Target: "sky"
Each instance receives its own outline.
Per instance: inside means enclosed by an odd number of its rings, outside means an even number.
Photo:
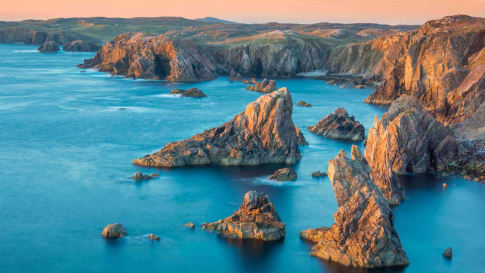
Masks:
[[[191,19],[209,16],[245,23],[287,22],[300,23],[333,22],[345,23],[366,22],[390,24],[421,24],[429,20],[436,19],[449,15],[464,14],[474,16],[485,17],[485,0],[243,0],[239,1],[233,0],[144,0],[131,1],[121,0],[0,0],[0,21],[14,21],[28,19],[44,19],[64,17],[92,17],[96,16],[113,17],[137,17],[178,16]]]

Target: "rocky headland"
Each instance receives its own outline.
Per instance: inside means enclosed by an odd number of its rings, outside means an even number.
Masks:
[[[363,126],[359,122],[355,120],[354,116],[349,116],[347,112],[344,108],[338,108],[332,113],[320,120],[316,125],[308,127],[309,131],[315,134],[327,137],[332,139],[343,140],[358,141],[362,141],[365,137],[365,130]]]
[[[359,159],[349,159],[342,149],[335,158],[329,161],[329,168],[328,172],[338,204],[338,210],[334,215],[335,223],[329,228],[319,228],[302,231],[300,235],[302,238],[316,243],[312,248],[311,255],[348,266],[370,268],[401,266],[409,264],[408,257],[403,249],[398,235],[393,225],[394,218],[393,213],[386,200],[377,186],[371,179],[368,173],[368,166],[363,165]]]
[[[299,143],[304,144],[304,137],[292,121],[293,104],[290,92],[285,87],[276,91],[266,94],[246,106],[246,109],[232,120],[220,126],[196,135],[189,139],[168,144],[156,153],[134,160],[134,164],[151,167],[180,167],[188,165],[205,165],[209,164],[222,165],[252,165],[252,166],[270,163],[280,163],[293,164],[301,159]]]
[[[265,241],[274,241],[283,239],[285,236],[285,224],[281,220],[274,208],[273,204],[269,201],[267,195],[253,191],[249,191],[244,196],[243,202],[239,209],[232,215],[224,219],[221,219],[215,222],[202,224],[202,229],[216,233],[224,237],[236,239],[253,239]]]

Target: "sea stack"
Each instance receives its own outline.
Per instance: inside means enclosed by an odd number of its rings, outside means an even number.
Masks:
[[[293,104],[290,92],[284,87],[276,91],[266,94],[246,106],[245,111],[237,115],[230,121],[225,123],[218,127],[200,133],[187,140],[170,143],[166,145],[158,152],[133,161],[134,164],[149,167],[182,167],[188,165],[202,165],[213,164],[227,166],[235,166],[240,165],[253,166],[270,163],[280,163],[293,164],[299,161],[301,157],[298,143],[305,144],[304,137],[292,121]]]
[[[281,220],[274,208],[273,204],[268,200],[268,196],[262,193],[258,193],[255,191],[249,191],[244,196],[243,202],[239,209],[230,216],[212,223],[206,223],[202,225],[202,229],[215,232],[224,237],[238,239],[253,239],[265,241],[274,241],[283,239],[285,236],[285,224],[281,222]]]
[[[38,49],[38,51],[42,53],[48,53],[55,52],[59,51],[59,48],[58,44],[54,41],[45,41]]]
[[[335,223],[329,228],[321,228],[305,230],[300,233],[302,238],[317,243],[312,247],[311,255],[327,260],[337,262],[347,266],[369,268],[400,266],[409,264],[408,257],[403,249],[398,235],[393,225],[393,213],[386,200],[379,189],[371,179],[368,173],[368,166],[364,166],[361,161],[348,158],[346,152],[341,150],[335,158],[329,161],[329,167],[328,172],[338,204],[338,210],[334,215]]]
[[[315,134],[327,137],[328,138],[340,140],[358,141],[362,141],[365,137],[365,129],[359,122],[355,120],[354,116],[349,116],[347,112],[344,108],[337,108],[334,112],[325,117],[321,120],[314,126],[308,126],[309,131]]]

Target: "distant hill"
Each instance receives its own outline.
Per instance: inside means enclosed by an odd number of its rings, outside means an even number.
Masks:
[[[236,22],[230,21],[217,18],[213,17],[203,17],[205,18],[200,18],[194,19],[194,20],[207,23],[215,23],[232,24],[239,24]]]

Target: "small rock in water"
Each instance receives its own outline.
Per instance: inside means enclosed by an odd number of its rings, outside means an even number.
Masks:
[[[142,180],[147,180],[153,178],[153,176],[149,175],[144,175],[140,172],[136,172],[133,176],[132,178],[135,180],[139,181]]]
[[[313,105],[304,101],[299,101],[297,104],[297,106],[311,107]]]
[[[361,123],[355,120],[354,116],[350,116],[344,108],[337,108],[334,112],[328,115],[319,121],[316,125],[308,127],[309,131],[315,134],[319,135],[333,139],[356,141],[361,142],[365,137],[365,129]]]
[[[321,171],[316,171],[312,173],[312,177],[318,178],[323,177],[325,177],[329,175],[325,172]]]
[[[443,183],[443,188],[446,189],[447,187],[447,183]]]
[[[252,86],[250,86],[246,87],[247,90],[261,92],[266,93],[271,92],[276,90],[276,84],[275,80],[268,80],[266,78],[259,82],[257,82]]]
[[[155,235],[152,233],[150,233],[149,236],[148,236],[151,241],[159,241],[160,239],[160,237]]]
[[[116,224],[109,224],[104,228],[102,232],[102,236],[109,239],[115,239],[120,238],[127,234],[127,233],[123,225],[119,223],[114,223]]]
[[[195,229],[195,224],[193,222],[189,222],[185,224],[184,225],[184,226],[190,229]]]
[[[159,177],[159,174],[157,173],[153,173],[149,175],[152,177]]]
[[[445,249],[443,253],[443,256],[448,259],[451,259],[452,257],[452,249],[453,248],[449,247]]]
[[[191,88],[187,90],[179,89],[174,89],[168,94],[175,94],[180,95],[183,97],[189,97],[200,98],[208,96],[202,91],[196,88]]]
[[[279,181],[295,181],[297,177],[297,175],[295,171],[291,168],[284,168],[276,170],[273,175],[268,178]]]

